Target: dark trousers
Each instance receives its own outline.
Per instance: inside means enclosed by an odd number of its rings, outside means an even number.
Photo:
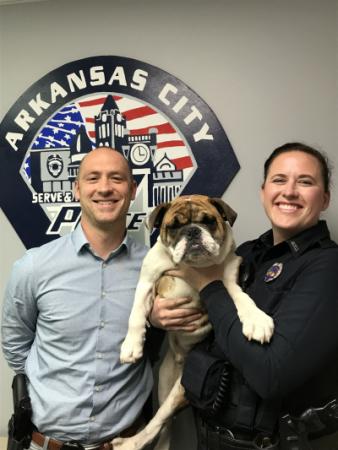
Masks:
[[[201,435],[197,432],[198,440],[198,445],[197,450],[237,450],[241,449],[244,450],[253,450],[254,448],[251,444],[249,447],[245,441],[239,442],[241,441],[232,441],[223,435],[214,433],[208,433],[208,435]]]
[[[309,442],[312,448],[312,450],[338,450],[338,433],[334,433],[320,438]]]
[[[220,431],[216,431],[206,425],[200,418],[196,417],[196,423],[198,444],[197,449],[198,450],[256,450],[262,448],[268,450],[303,450],[302,446],[295,443],[285,443],[272,442],[270,447],[259,447],[256,443],[251,440],[232,439],[229,434]],[[338,450],[338,433],[334,433],[308,442],[311,450]]]
[[[239,436],[233,437],[230,432],[223,430],[217,430],[209,426],[197,414],[195,417],[197,432],[198,445],[197,450],[257,450],[261,449],[272,450],[281,450],[276,439],[272,439],[269,443],[265,441],[265,447],[260,446],[262,443],[260,439],[252,438],[248,436]]]

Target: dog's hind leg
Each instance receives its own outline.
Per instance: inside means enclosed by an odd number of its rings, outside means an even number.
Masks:
[[[154,450],[170,450],[170,444],[171,430],[172,418],[169,418],[167,422],[162,428],[159,434],[159,437],[157,442],[154,448]]]
[[[169,339],[168,337],[169,344],[168,349],[162,362],[159,372],[158,395],[158,399],[160,407],[164,403],[166,398],[169,396],[175,382],[179,378],[181,378],[182,372],[182,363],[183,359],[179,358],[180,362],[177,361],[177,357],[180,353],[177,347],[178,352],[176,354],[175,337],[175,333],[169,333]],[[155,447],[155,450],[169,450],[170,446],[170,439],[172,419],[170,417],[160,431],[160,435]]]
[[[114,450],[141,450],[148,444],[153,441],[170,417],[179,409],[187,405],[188,403],[184,395],[184,389],[181,383],[181,378],[178,378],[175,383],[169,395],[159,409],[156,414],[146,426],[145,428],[135,435],[129,438],[115,438],[112,442]]]

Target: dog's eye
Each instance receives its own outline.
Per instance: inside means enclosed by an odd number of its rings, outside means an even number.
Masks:
[[[209,216],[204,216],[204,217],[201,222],[203,224],[209,227],[215,227],[217,223],[217,221],[215,217]]]
[[[176,217],[175,219],[172,223],[167,225],[167,229],[171,230],[175,230],[181,226],[180,222],[179,222]]]

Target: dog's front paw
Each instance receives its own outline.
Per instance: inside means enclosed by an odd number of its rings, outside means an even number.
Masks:
[[[259,309],[255,307],[256,308],[251,308],[244,314],[240,318],[242,325],[242,329],[243,333],[247,338],[249,340],[254,340],[260,342],[261,344],[270,342],[274,330],[274,326],[273,319],[265,313]]]
[[[134,339],[126,337],[121,347],[120,356],[120,361],[122,364],[127,363],[134,363],[141,358],[142,358],[143,354],[143,341],[141,341]]]

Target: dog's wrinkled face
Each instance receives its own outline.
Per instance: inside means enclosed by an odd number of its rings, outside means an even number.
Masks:
[[[225,241],[227,231],[226,220],[231,226],[236,218],[236,214],[223,200],[200,195],[180,196],[170,203],[159,205],[152,213],[149,219],[149,229],[155,227],[160,228],[160,236],[164,245],[168,247],[172,255],[173,261],[177,264],[181,262],[198,266],[211,264],[219,254],[221,248]]]

